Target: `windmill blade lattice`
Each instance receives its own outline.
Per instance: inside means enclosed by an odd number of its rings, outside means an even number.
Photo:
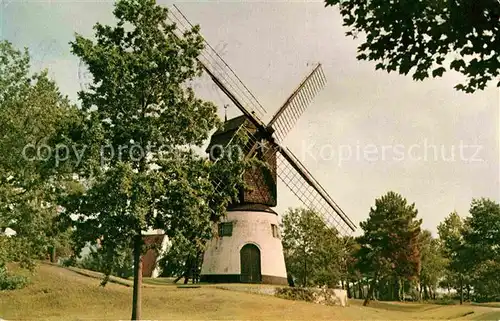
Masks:
[[[320,90],[322,90],[326,84],[326,78],[322,69],[321,64],[318,64],[311,73],[307,76],[276,113],[271,120],[269,124],[275,131],[275,136],[278,141],[283,141],[286,136],[309,105]]]
[[[207,41],[204,40],[205,47],[198,57],[198,61],[202,64],[204,68],[211,76],[215,76],[217,81],[218,81],[231,92],[235,99],[241,103],[242,107],[259,119],[263,119],[266,115],[266,111],[261,104],[230,67]],[[169,10],[168,19],[177,26],[173,33],[178,37],[181,38],[185,32],[190,30],[193,26],[176,6],[175,5]]]
[[[355,229],[355,225],[345,214],[324,190],[321,186],[293,154],[289,149],[280,149],[277,157],[278,169],[278,177],[301,202],[307,208],[318,214],[323,221],[328,227],[336,229],[341,236],[349,236]]]

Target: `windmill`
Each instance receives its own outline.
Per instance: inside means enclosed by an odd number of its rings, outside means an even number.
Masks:
[[[214,282],[235,282],[287,284],[287,275],[278,226],[278,214],[271,209],[277,205],[277,179],[280,179],[305,207],[317,213],[326,225],[344,235],[348,235],[356,229],[354,224],[307,169],[290,150],[282,145],[283,140],[319,91],[326,85],[326,79],[320,64],[315,67],[267,123],[262,122],[267,112],[229,66],[205,40],[205,47],[198,59],[205,71],[220,89],[244,115],[225,121],[223,128],[213,135],[207,151],[217,145],[228,145],[239,135],[246,137],[245,143],[240,146],[246,158],[256,157],[267,164],[266,168],[254,168],[244,173],[244,179],[251,188],[240,191],[239,202],[230,206],[224,221],[218,225],[217,235],[210,241],[204,254],[201,276],[201,281]],[[193,27],[175,4],[169,13],[170,22],[175,23],[174,35],[180,37]]]

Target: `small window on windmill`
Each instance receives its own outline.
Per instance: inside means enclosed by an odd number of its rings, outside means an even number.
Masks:
[[[280,238],[279,230],[277,225],[273,224],[271,224],[272,234],[274,238]]]
[[[232,231],[233,227],[232,222],[223,222],[225,223],[220,223],[218,226],[218,233],[219,237],[228,236],[232,236]]]

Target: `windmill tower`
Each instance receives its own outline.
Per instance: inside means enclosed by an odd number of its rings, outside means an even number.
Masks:
[[[201,277],[201,281],[230,283],[237,282],[279,284],[287,284],[287,276],[279,230],[278,214],[271,208],[276,207],[278,198],[277,179],[279,178],[304,206],[318,214],[325,224],[343,235],[347,235],[356,229],[354,224],[307,169],[288,148],[280,144],[318,92],[326,85],[326,79],[319,63],[278,110],[267,124],[262,121],[266,112],[262,106],[226,63],[205,40],[205,48],[198,58],[203,68],[214,82],[240,111],[243,115],[226,121],[222,129],[213,134],[207,152],[214,146],[229,146],[237,136],[245,136],[245,144],[239,145],[245,158],[255,157],[267,164],[266,168],[256,167],[244,172],[245,183],[251,188],[240,191],[238,202],[229,206],[225,220],[218,225],[216,236],[208,243],[204,256]],[[169,19],[178,26],[174,32],[179,37],[193,26],[175,5],[169,13]]]

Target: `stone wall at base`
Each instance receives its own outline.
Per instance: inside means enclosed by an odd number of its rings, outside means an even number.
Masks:
[[[340,289],[322,288],[314,289],[314,303],[328,305],[338,305],[343,307],[347,306],[347,291]]]

